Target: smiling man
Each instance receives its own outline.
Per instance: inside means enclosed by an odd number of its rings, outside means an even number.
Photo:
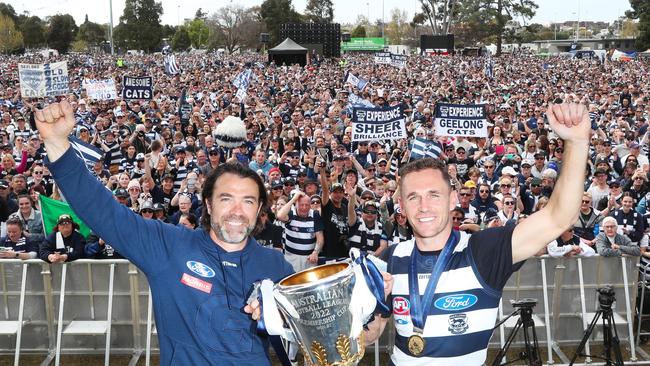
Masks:
[[[576,104],[564,104],[550,106],[548,116],[552,128],[565,142],[564,168],[547,206],[516,226],[505,226],[481,231],[469,236],[465,233],[453,230],[449,212],[458,204],[457,194],[451,187],[446,167],[440,160],[422,159],[409,163],[400,169],[400,191],[399,204],[413,230],[414,238],[388,248],[386,258],[393,283],[388,299],[392,305],[396,334],[390,365],[482,365],[486,359],[488,343],[496,320],[501,292],[510,275],[519,268],[524,260],[532,256],[567,229],[577,220],[583,190],[582,186],[589,146],[590,122],[586,107]],[[369,324],[366,342],[371,343],[380,336],[388,319],[381,317]]]
[[[184,227],[165,224],[158,220],[147,220],[114,200],[110,193],[92,175],[70,147],[67,137],[76,123],[71,106],[65,100],[35,112],[36,123],[47,149],[50,169],[60,189],[76,213],[95,233],[141,269],[147,276],[151,289],[160,345],[160,365],[270,365],[267,340],[257,336],[255,322],[243,311],[252,282],[267,278],[277,281],[292,273],[292,269],[279,252],[259,245],[250,235],[255,226],[262,203],[266,200],[265,188],[259,176],[253,171],[239,164],[224,164],[208,174],[202,189],[203,211],[201,222],[203,230],[190,230]]]

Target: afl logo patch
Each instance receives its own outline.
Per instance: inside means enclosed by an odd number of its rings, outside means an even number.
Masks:
[[[396,315],[410,315],[410,304],[409,300],[403,297],[398,296],[393,299],[393,313]]]
[[[211,278],[215,276],[215,272],[213,269],[206,265],[202,263],[194,261],[187,261],[186,264],[189,270],[198,275],[205,278]]]

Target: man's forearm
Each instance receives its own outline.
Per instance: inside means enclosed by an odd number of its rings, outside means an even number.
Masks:
[[[577,220],[580,211],[581,199],[584,189],[583,185],[589,148],[588,141],[573,142],[568,140],[565,144],[565,160],[555,188],[550,198],[548,206],[550,206],[552,216],[557,224],[563,228],[567,228]]]

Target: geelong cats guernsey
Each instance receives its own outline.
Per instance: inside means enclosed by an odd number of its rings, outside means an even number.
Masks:
[[[501,291],[511,273],[519,267],[512,265],[511,239],[513,228],[498,228],[499,232],[491,229],[474,234],[471,238],[465,232],[460,232],[458,242],[436,286],[433,300],[429,309],[425,309],[425,321],[422,336],[425,341],[424,351],[417,357],[410,354],[407,343],[408,338],[414,334],[414,327],[411,315],[411,304],[409,284],[409,271],[412,257],[419,258],[416,267],[418,275],[418,287],[421,297],[425,292],[426,288],[438,255],[431,253],[414,256],[415,238],[400,243],[391,248],[393,254],[389,257],[388,270],[393,276],[394,283],[390,299],[392,305],[396,336],[391,365],[427,366],[434,365],[480,365],[484,363],[487,355],[487,346],[496,321]],[[475,261],[473,256],[479,253],[483,260]],[[500,254],[497,248],[503,248]],[[478,248],[470,248],[473,244]]]

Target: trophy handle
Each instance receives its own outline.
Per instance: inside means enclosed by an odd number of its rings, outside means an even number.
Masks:
[[[262,301],[262,313],[266,330],[269,335],[278,335],[290,342],[295,342],[296,340],[294,333],[288,328],[284,326],[284,322],[278,309],[276,299],[284,306],[289,303],[285,298],[274,291],[274,283],[270,280],[266,279],[261,282],[260,290]],[[292,306],[286,310],[295,312]]]

